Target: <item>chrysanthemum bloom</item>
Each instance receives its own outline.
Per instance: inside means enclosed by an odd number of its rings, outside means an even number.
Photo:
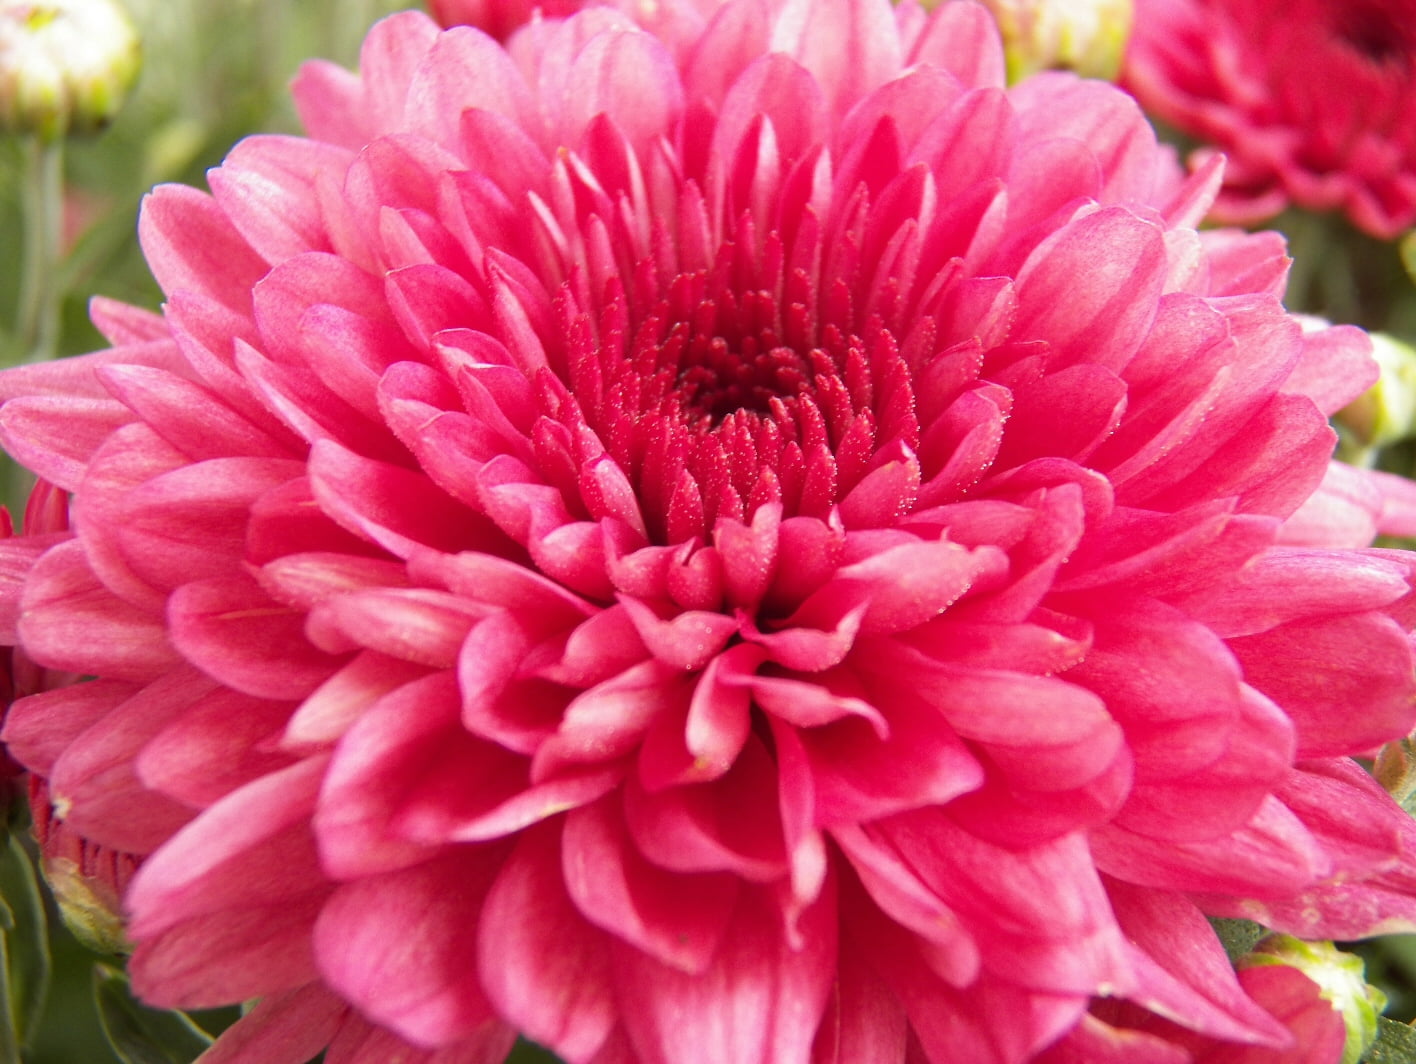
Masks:
[[[1224,186],[1215,204],[1216,219],[1247,223],[1271,217],[1291,202],[1307,209],[1344,211],[1358,227],[1378,237],[1390,239],[1416,222],[1416,127],[1409,118],[1416,109],[1416,4],[1409,0],[1248,0],[1136,0],[1135,25],[1124,69],[1124,81],[1151,114],[1229,154]]]
[[[96,678],[16,704],[4,736],[22,761],[58,744],[49,781],[68,825],[99,844],[147,856],[127,895],[134,986],[155,1005],[186,1007],[262,998],[207,1062],[298,1064],[327,1045],[327,1064],[495,1062],[519,1030],[574,1063],[1006,1062],[1143,1041],[1090,1008],[1119,1000],[1221,1044],[1288,1047],[1289,1030],[1244,993],[1204,915],[1248,916],[1301,936],[1345,938],[1416,925],[1416,828],[1349,757],[1413,727],[1411,556],[1357,548],[1375,519],[1353,474],[1327,473],[1334,439],[1324,417],[1372,380],[1365,337],[1347,328],[1304,333],[1278,302],[1287,264],[1277,236],[1197,232],[1219,170],[1183,182],[1129,97],[1107,85],[1045,74],[1005,92],[1000,44],[983,8],[834,4],[729,3],[691,46],[670,48],[608,7],[530,25],[508,45],[406,13],[373,29],[357,76],[316,63],[295,84],[309,138],[251,138],[210,175],[212,194],[165,186],[146,201],[141,241],[168,300],[162,317],[101,303],[110,351],[1,375],[3,439],[13,455],[72,493],[75,536],[42,552],[25,581],[18,637],[35,660]]]

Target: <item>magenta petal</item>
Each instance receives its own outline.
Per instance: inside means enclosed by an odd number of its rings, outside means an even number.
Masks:
[[[196,460],[228,457],[236,455],[264,458],[290,457],[293,441],[285,436],[276,436],[228,406],[210,390],[166,370],[137,364],[121,364],[100,368],[97,373],[107,389],[134,412],[167,443]]]
[[[1406,632],[1389,617],[1369,612],[1287,623],[1263,633],[1227,641],[1243,667],[1245,680],[1285,709],[1297,726],[1298,757],[1312,757],[1354,754],[1409,733],[1416,719],[1408,688],[1414,655]],[[1362,705],[1362,713],[1354,716],[1346,707]]]
[[[0,418],[0,435],[7,451],[46,480],[70,491],[78,487],[88,461],[99,447],[116,429],[132,420],[132,414],[121,404],[108,399],[54,398],[37,397],[16,399],[6,403]]]
[[[1249,635],[1316,614],[1357,612],[1381,607],[1409,594],[1406,566],[1377,554],[1340,553],[1306,548],[1275,548],[1252,560],[1241,574],[1221,585],[1188,597],[1184,609],[1226,638]]]
[[[306,698],[289,719],[281,746],[293,749],[333,742],[374,702],[384,694],[426,674],[426,669],[411,663],[372,652],[366,652],[358,655]]]
[[[587,690],[568,704],[556,734],[536,750],[533,774],[537,779],[545,778],[556,766],[563,764],[591,764],[623,756],[633,750],[654,719],[675,705],[685,705],[690,695],[689,676],[682,671],[651,659]]]
[[[533,1040],[549,1047],[574,1064],[591,1059],[609,1034],[616,1021],[606,936],[588,924],[574,908],[563,886],[559,843],[553,829],[526,832],[498,876],[485,901],[479,922],[477,960],[485,993],[501,1014]]]
[[[68,535],[47,535],[0,539],[0,637],[6,645],[15,645],[18,641],[17,625],[20,611],[20,599],[25,578],[41,555]]]
[[[918,873],[895,851],[858,827],[833,830],[832,837],[840,846],[875,905],[893,921],[918,936],[923,946],[921,953],[935,974],[952,986],[965,986],[977,980],[981,967],[979,945],[965,928],[958,914],[933,890],[922,881]]]
[[[403,1064],[503,1064],[517,1039],[516,1030],[497,1020],[489,1021],[468,1037],[435,1049],[420,1049],[386,1028],[370,1024],[352,1013],[342,1025],[338,1034],[325,1053],[324,1064],[388,1064],[391,1060]]]
[[[275,459],[224,458],[194,463],[153,478],[130,492],[124,500],[124,513],[119,519],[118,541],[132,570],[154,587],[169,590],[195,580],[228,575],[242,552],[250,506],[269,490],[301,475],[303,469],[298,463]]]
[[[307,897],[272,905],[202,916],[140,943],[129,961],[129,972],[136,993],[156,1007],[172,1009],[203,1009],[235,1004],[259,995],[284,991],[309,983],[317,976],[309,943],[309,929],[318,910],[319,899]]]
[[[750,644],[738,644],[714,659],[703,672],[690,700],[684,735],[685,748],[701,763],[706,763],[719,772],[726,771],[745,743],[750,727],[750,684],[746,682],[763,658],[761,651]]]
[[[2,738],[7,752],[31,771],[43,777],[52,777],[54,764],[68,746],[92,724],[108,715],[138,690],[134,685],[110,680],[97,680],[44,692],[16,700],[7,708]]]
[[[339,887],[325,903],[315,927],[314,946],[323,978],[366,1016],[419,1045],[437,1047],[472,1033],[493,1016],[480,986],[473,958],[477,940],[478,912],[498,865],[494,854],[466,850],[407,869],[366,878]]]
[[[1197,899],[1209,913],[1241,915],[1261,920],[1269,927],[1299,936],[1350,939],[1393,933],[1407,933],[1416,926],[1416,907],[1410,897],[1416,882],[1416,825],[1355,761],[1335,760],[1309,763],[1292,772],[1282,791],[1284,802],[1334,854],[1334,875],[1294,896],[1268,901],[1238,901],[1205,895]]]
[[[144,862],[125,899],[131,915],[130,933],[140,940],[147,940],[191,919],[238,908],[242,902],[269,903],[308,893],[325,893],[328,887],[316,861],[307,822],[328,760],[315,756],[253,782],[219,800]]]
[[[333,597],[311,611],[306,631],[313,643],[333,653],[342,652],[351,644],[433,668],[449,668],[456,662],[464,639],[486,612],[479,604],[466,602],[462,597],[432,589],[410,588],[371,588]]]
[[[929,21],[923,34],[914,44],[908,58],[909,64],[926,63],[941,66],[968,86],[978,88],[1002,88],[1005,83],[1005,63],[1002,47],[992,19],[988,12],[968,5],[944,6],[938,15]]]
[[[722,1061],[807,1061],[819,1020],[826,1007],[836,950],[834,890],[829,890],[801,916],[802,944],[787,943],[780,926],[781,916],[759,891],[744,891],[713,963],[704,976],[690,976],[627,947],[615,949],[614,979],[619,995],[641,1006],[624,1014],[624,1023],[643,1064],[715,1064]]]
[[[171,595],[168,615],[171,637],[185,657],[210,675],[243,692],[260,698],[299,699],[310,693],[342,664],[339,657],[322,652],[305,638],[301,614],[272,600],[252,578],[243,575],[199,581],[181,587]]]
[[[646,646],[657,659],[668,665],[685,670],[701,669],[718,653],[737,630],[737,623],[731,616],[703,611],[680,611],[670,619],[661,618],[651,606],[630,596],[620,594],[619,600]]]
[[[970,669],[935,663],[910,649],[883,647],[869,658],[871,671],[888,668],[891,658],[898,665],[894,673],[874,673],[878,699],[917,700],[937,709],[961,736],[982,744],[991,760],[1010,775],[1016,775],[1032,789],[1067,789],[1080,785],[1109,768],[1122,744],[1122,732],[1095,694],[1059,679],[993,670]]]
[[[56,807],[77,806],[65,819],[72,828],[99,843],[128,852],[147,853],[193,817],[190,808],[145,786],[133,764],[139,751],[172,720],[189,711],[200,700],[214,692],[215,684],[191,670],[178,670],[140,690],[79,732],[54,762],[48,784]]]
[[[57,545],[41,557],[32,571],[23,594],[18,631],[29,655],[45,666],[140,683],[154,678],[178,662],[160,619],[117,598],[93,574],[79,540]]]
[[[1099,868],[1118,879],[1151,887],[1230,895],[1241,898],[1266,898],[1299,891],[1324,875],[1330,866],[1326,855],[1298,818],[1273,796],[1267,797],[1246,826],[1218,839],[1199,842],[1158,842],[1109,825],[1092,833],[1091,846]]]
[[[1105,350],[1117,361],[1130,355],[1148,327],[1167,263],[1160,232],[1152,225],[1121,209],[1104,209],[1072,223],[1034,252],[1018,273],[1019,327],[1026,336],[1046,336],[1056,351],[1058,363],[1066,364],[1087,356],[1088,351]],[[1083,299],[1074,282],[1077,276],[1089,277]]]
[[[979,944],[982,966],[1014,984],[1059,993],[1085,993],[1099,982],[1123,988],[1132,980],[1124,943],[1083,837],[1077,834],[1017,850],[994,846],[955,826],[942,811],[931,809],[901,814],[873,825],[870,832],[966,922]],[[1049,915],[1046,924],[1037,919],[1043,911]]]
[[[238,312],[249,309],[252,286],[266,273],[266,263],[243,240],[212,198],[188,187],[162,184],[145,198],[139,224],[139,235],[149,267],[167,295],[188,289],[211,298]]]
[[[290,716],[292,704],[253,698],[220,688],[199,699],[180,717],[165,727],[143,747],[134,765],[138,776],[146,786],[199,809],[213,803],[232,790],[290,763],[290,757],[273,749],[273,741],[281,732]]]
[[[618,813],[604,801],[573,811],[567,818],[562,843],[562,860],[567,889],[574,904],[589,921],[670,966],[688,973],[702,973],[711,961],[729,921],[738,893],[738,882],[723,873],[689,876],[672,874],[650,864],[634,849]]]
[[[1182,1048],[1157,1037],[1133,1029],[1110,1026],[1089,1013],[1059,1041],[1037,1058],[1039,1064],[1192,1064],[1193,1058]]]
[[[331,517],[346,529],[404,558],[420,545],[449,551],[476,547],[481,523],[426,479],[408,470],[358,456],[332,441],[321,441],[312,448],[310,466],[312,492]]]
[[[340,171],[352,157],[347,150],[328,144],[291,137],[257,136],[237,144],[220,167],[207,173],[215,200],[243,237],[266,261],[273,264],[307,251],[326,251],[327,245],[313,184],[321,170]]]
[[[730,772],[708,783],[674,787],[649,794],[632,774],[624,792],[625,820],[637,849],[655,865],[681,872],[731,871],[751,881],[770,882],[786,870],[785,842],[776,812],[779,797],[776,780],[769,775],[768,755],[761,742],[751,735]]]
[[[1137,1003],[1203,1034],[1250,1043],[1281,1045],[1286,1037],[1280,1025],[1241,992],[1231,964],[1200,910],[1180,895],[1143,889],[1111,880],[1107,887],[1119,925],[1143,957],[1137,959],[1137,984],[1125,995]]]
[[[837,979],[826,1013],[818,1029],[816,1042],[811,1059],[812,1064],[850,1064],[859,1060],[905,1060],[908,1024],[903,1008],[876,974],[864,956],[859,955],[848,938],[843,938],[839,945],[841,956],[838,962]]]
[[[218,1040],[205,1054],[205,1064],[236,1064],[256,1058],[266,1064],[304,1064],[327,1045],[337,1030],[348,1008],[346,1001],[331,993],[322,983],[314,982],[300,988],[264,997],[253,1009],[224,1032]]]
[[[793,619],[808,623],[819,613],[832,613],[834,603],[866,603],[860,631],[864,634],[892,633],[913,628],[942,613],[977,582],[986,582],[1006,571],[1006,562],[1000,551],[987,547],[971,550],[946,541],[904,544],[886,549],[866,559],[841,567],[833,580],[805,601]]]
[[[817,817],[823,825],[864,823],[907,809],[943,804],[982,785],[984,776],[978,761],[934,711],[915,702],[901,702],[891,707],[887,720],[888,735],[869,729],[864,720],[848,718],[801,734],[816,790]]]
[[[458,709],[454,679],[444,671],[395,687],[371,704],[341,738],[323,784],[321,800],[313,822],[323,862],[332,878],[351,879],[413,865],[432,855],[431,847],[396,836],[389,822],[418,780],[421,771],[455,733]]]

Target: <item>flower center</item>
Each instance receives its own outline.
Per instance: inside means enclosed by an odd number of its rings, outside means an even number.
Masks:
[[[889,333],[879,328],[865,341],[830,324],[810,324],[803,303],[782,301],[766,290],[714,283],[704,275],[682,275],[658,303],[633,315],[622,298],[611,298],[602,310],[597,338],[572,339],[568,382],[586,422],[631,481],[653,539],[670,544],[709,534],[719,517],[747,521],[761,504],[779,501],[786,513],[822,517],[864,476],[880,447],[896,439],[917,442],[910,376]]]
[[[1409,32],[1401,15],[1389,9],[1388,5],[1376,2],[1358,3],[1348,2],[1337,5],[1336,34],[1346,45],[1373,64],[1381,66],[1408,66],[1413,42],[1409,39]]]
[[[793,349],[777,344],[769,333],[738,338],[736,344],[721,336],[693,332],[687,323],[678,323],[660,349],[667,370],[677,361],[678,370],[675,387],[687,416],[697,413],[716,426],[739,411],[760,415],[773,414],[773,399],[790,401],[811,387],[814,375],[806,359]]]

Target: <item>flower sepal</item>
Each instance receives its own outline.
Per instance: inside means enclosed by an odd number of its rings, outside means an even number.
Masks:
[[[1365,1059],[1368,1050],[1378,1039],[1378,1019],[1387,1002],[1385,993],[1366,982],[1364,964],[1360,957],[1337,949],[1331,943],[1304,941],[1288,935],[1274,934],[1263,939],[1237,965],[1240,969],[1279,965],[1295,968],[1318,986],[1320,995],[1342,1016],[1347,1035],[1341,1064],[1357,1064]]]

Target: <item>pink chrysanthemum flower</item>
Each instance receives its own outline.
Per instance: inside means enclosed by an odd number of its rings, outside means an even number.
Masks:
[[[665,42],[607,7],[529,25],[504,49],[479,32],[399,15],[372,30],[357,75],[315,63],[295,85],[309,138],[251,138],[210,175],[212,194],[164,186],[146,201],[141,241],[168,299],[162,318],[100,302],[110,351],[0,375],[0,428],[11,454],[73,494],[74,535],[41,551],[24,581],[18,637],[36,661],[95,679],[17,702],[4,736],[22,762],[42,761],[65,824],[97,844],[147,857],[127,895],[134,986],[154,1004],[186,1007],[262,998],[206,1062],[368,1064],[498,1061],[518,1030],[576,1064],[1014,1063],[1090,1045],[1153,1045],[1091,1006],[1118,1000],[1220,1045],[1289,1047],[1289,1029],[1244,993],[1204,915],[1249,916],[1296,935],[1349,937],[1416,926],[1416,828],[1349,757],[1413,727],[1411,556],[1364,549],[1381,497],[1355,473],[1329,472],[1328,414],[1371,381],[1366,338],[1349,328],[1303,331],[1278,302],[1287,265],[1277,236],[1195,232],[1219,178],[1215,166],[1185,183],[1130,99],[1110,86],[1046,74],[1006,92],[996,31],[981,7],[731,2],[694,38]]]
[[[1216,219],[1248,223],[1270,218],[1291,202],[1311,210],[1343,210],[1359,228],[1378,237],[1391,238],[1416,223],[1416,57],[1416,4],[1409,0],[1248,0],[1136,0],[1135,22],[1123,80],[1153,115],[1229,154],[1225,182],[1214,207]]]

